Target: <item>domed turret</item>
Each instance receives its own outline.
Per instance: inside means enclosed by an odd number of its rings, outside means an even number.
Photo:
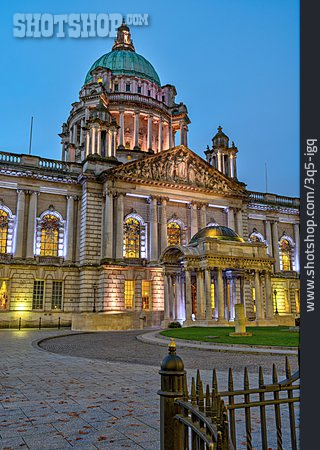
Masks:
[[[218,126],[218,131],[212,139],[212,148],[207,147],[205,153],[208,163],[227,176],[231,178],[237,178],[236,161],[236,154],[238,151],[233,142],[230,148],[229,146],[229,137],[222,131],[222,127]]]

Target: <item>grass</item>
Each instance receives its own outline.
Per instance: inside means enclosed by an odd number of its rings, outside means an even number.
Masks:
[[[183,339],[216,343],[235,344],[243,344],[252,345],[297,347],[299,344],[299,333],[297,332],[290,331],[288,327],[280,327],[247,327],[247,331],[253,334],[249,337],[232,337],[228,334],[234,332],[234,327],[189,327],[165,330],[161,334],[168,337],[173,337],[177,339]],[[218,336],[213,338],[209,336]]]

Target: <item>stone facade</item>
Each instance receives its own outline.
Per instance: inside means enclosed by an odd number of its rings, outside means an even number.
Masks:
[[[238,150],[220,128],[205,152],[206,161],[187,147],[188,118],[186,105],[175,103],[175,86],[160,86],[154,69],[143,75],[140,66],[135,65],[128,76],[120,63],[134,50],[125,23],[119,30],[115,45],[120,62],[114,67],[95,66],[90,72],[60,136],[62,140],[62,160],[57,160],[0,152],[0,326],[7,326],[22,317],[23,325],[32,325],[42,318],[43,325],[56,325],[59,317],[65,324],[74,321],[74,329],[84,328],[87,322],[92,329],[127,328],[148,325],[159,325],[165,315],[166,288],[162,258],[169,245],[187,246],[198,231],[215,223],[232,229],[249,245],[255,243],[263,247],[270,266],[273,311],[282,316],[299,313],[299,199],[248,191],[243,183],[238,181],[236,162]],[[248,319],[256,320],[256,300],[258,283],[262,298],[267,298],[264,275],[258,282],[253,273],[246,271],[241,282],[234,285],[234,298],[243,297]],[[142,57],[138,55],[133,60],[138,64]]]

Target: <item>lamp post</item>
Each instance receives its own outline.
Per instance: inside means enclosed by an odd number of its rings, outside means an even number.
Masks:
[[[98,285],[95,282],[93,285],[94,302],[93,300],[93,308],[92,312],[94,312],[95,314],[96,310],[96,293]]]
[[[274,289],[273,293],[275,297],[275,315],[279,315],[278,309],[277,306],[277,291],[278,290]]]

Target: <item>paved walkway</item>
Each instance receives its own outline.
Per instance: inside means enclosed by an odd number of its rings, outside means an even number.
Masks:
[[[159,449],[159,398],[156,393],[160,385],[159,364],[166,352],[163,347],[139,342],[134,338],[139,332],[122,332],[75,334],[45,341],[42,346],[55,352],[62,352],[66,355],[41,350],[35,343],[38,339],[54,336],[61,336],[71,333],[62,331],[15,331],[1,330],[0,335],[0,443],[2,449],[17,449],[28,448],[35,450],[80,448],[78,449],[143,449],[148,450]],[[219,389],[227,389],[227,366],[232,365],[235,369],[234,379],[236,388],[243,384],[243,362],[250,367],[250,385],[257,385],[257,367],[259,360],[268,367],[270,373],[271,361],[276,361],[279,368],[283,365],[283,358],[251,355],[214,353],[214,358],[208,357],[207,351],[184,348],[177,352],[183,357],[188,369],[188,378],[195,375],[194,367],[202,367],[202,378],[205,383],[210,383],[212,372],[206,368],[218,367]],[[260,439],[258,426],[252,433],[254,438]],[[274,449],[272,437],[268,446]],[[289,436],[284,436],[284,442],[288,442]],[[258,424],[258,416],[253,418]],[[284,417],[284,427],[288,419]],[[271,380],[266,376],[266,383]]]
[[[298,350],[287,347],[274,347],[246,345],[226,344],[212,343],[200,341],[185,340],[181,339],[176,339],[177,344],[180,348],[184,347],[202,350],[209,350],[217,352],[227,352],[248,354],[263,355],[298,356]],[[153,344],[157,344],[163,346],[167,346],[170,341],[170,338],[159,334],[159,331],[152,331],[136,337],[142,342]]]

